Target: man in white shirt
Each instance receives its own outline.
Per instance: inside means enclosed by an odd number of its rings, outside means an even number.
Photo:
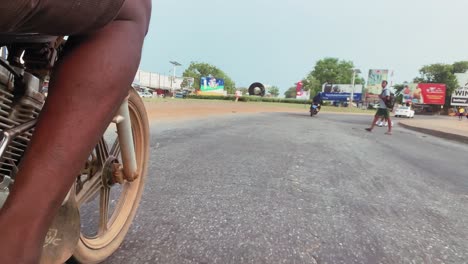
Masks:
[[[388,83],[385,79],[383,82],[382,80],[382,92],[379,96],[380,99],[378,111],[377,112],[370,128],[366,128],[367,131],[372,132],[379,118],[384,118],[388,123],[388,130],[385,134],[390,135],[392,134],[392,123],[390,119],[389,109],[387,108],[386,103],[386,102],[390,100],[390,92],[388,88],[387,87]]]

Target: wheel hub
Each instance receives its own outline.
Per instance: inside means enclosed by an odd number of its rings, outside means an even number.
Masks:
[[[119,175],[116,175],[118,171],[118,168],[122,166],[119,163],[117,158],[113,156],[109,156],[105,162],[102,168],[102,172],[101,176],[102,180],[102,183],[104,187],[111,187],[116,183],[122,184],[123,182],[123,176],[121,179]]]

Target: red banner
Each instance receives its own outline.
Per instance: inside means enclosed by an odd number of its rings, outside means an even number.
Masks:
[[[297,96],[302,96],[303,94],[303,85],[302,81],[301,81],[297,83],[296,92],[297,92]]]
[[[443,84],[419,83],[417,87],[416,93],[420,91],[420,92],[422,96],[422,103],[425,104],[439,105],[443,105],[445,104],[446,94],[446,86],[447,85]]]

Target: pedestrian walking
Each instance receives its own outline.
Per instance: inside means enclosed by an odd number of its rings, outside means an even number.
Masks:
[[[390,95],[391,95],[390,91],[387,87],[388,83],[385,79],[381,84],[382,86],[382,92],[379,96],[380,100],[378,109],[370,128],[366,128],[367,131],[372,132],[376,124],[380,118],[382,118],[388,122],[388,131],[384,134],[391,135],[392,133],[392,122],[391,122],[389,110],[386,103],[391,101]]]
[[[463,107],[459,107],[458,112],[459,117],[459,121],[460,121],[462,120],[464,115],[465,115],[465,109]]]

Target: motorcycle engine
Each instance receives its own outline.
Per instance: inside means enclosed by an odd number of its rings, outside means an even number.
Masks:
[[[3,133],[17,126],[37,118],[42,107],[45,101],[45,96],[41,92],[42,81],[30,74],[19,68],[13,68],[19,73],[23,75],[22,81],[16,81],[11,72],[0,65],[0,138],[4,137]],[[8,185],[13,181],[18,170],[18,166],[31,138],[34,129],[30,129],[14,139],[7,147],[0,159],[0,192],[8,192]],[[0,196],[0,208],[2,203]]]

